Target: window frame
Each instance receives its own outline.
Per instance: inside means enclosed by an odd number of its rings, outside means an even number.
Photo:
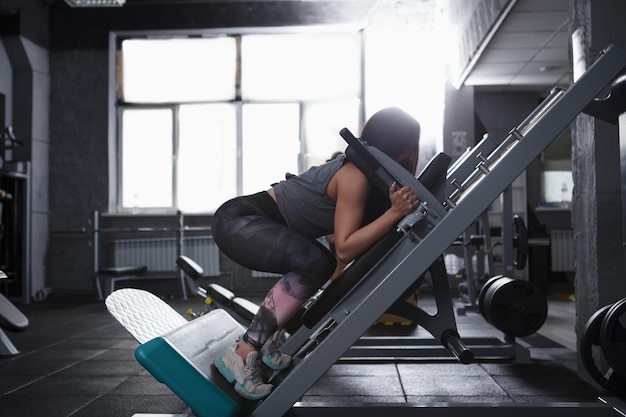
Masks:
[[[178,160],[178,144],[179,116],[178,111],[181,104],[223,103],[228,101],[213,101],[186,103],[172,103],[138,104],[118,102],[117,63],[122,41],[126,39],[141,38],[155,39],[177,37],[197,37],[240,36],[260,34],[294,34],[324,32],[338,32],[355,33],[360,39],[361,50],[360,75],[361,81],[358,94],[359,104],[358,114],[359,126],[365,121],[364,72],[364,59],[363,46],[364,38],[362,25],[348,24],[350,25],[296,26],[257,28],[220,28],[201,30],[122,31],[113,31],[109,33],[109,53],[108,142],[108,212],[119,214],[171,214],[177,211],[178,197],[176,193],[176,176]],[[122,189],[121,166],[122,114],[125,109],[141,109],[144,108],[171,108],[173,113],[173,139],[172,207],[133,208],[122,206]],[[242,124],[243,105],[250,103],[285,103],[280,101],[256,100],[243,101],[239,95],[231,102],[236,106],[237,162],[237,195],[243,188],[243,174],[241,153],[243,140]],[[305,104],[301,101],[288,100],[300,106],[300,124],[302,124],[302,109]],[[301,171],[304,164],[302,152],[298,158],[298,166]],[[300,129],[299,140],[300,150],[303,145],[302,129]],[[241,62],[237,62],[237,67],[241,69]]]
[[[167,214],[176,212],[177,202],[177,196],[176,189],[178,154],[179,108],[179,104],[144,104],[138,105],[124,104],[122,105],[117,105],[116,112],[117,116],[116,127],[116,142],[115,147],[116,173],[115,177],[116,181],[115,198],[117,205],[116,213],[126,213],[137,214],[137,212],[144,214]],[[168,207],[142,207],[138,209],[131,207],[122,207],[123,195],[122,176],[120,175],[122,168],[123,154],[122,150],[123,112],[126,110],[149,110],[152,109],[164,109],[171,110],[172,124],[172,135],[171,139],[173,152],[172,157],[172,206]]]

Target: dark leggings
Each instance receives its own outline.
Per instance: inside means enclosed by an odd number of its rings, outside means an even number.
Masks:
[[[286,226],[285,222],[275,202],[266,191],[253,195],[235,198],[225,203],[216,211],[212,224],[212,234],[222,252],[236,263],[253,270],[276,273],[283,275],[267,294],[257,313],[244,336],[244,341],[258,350],[299,308],[308,299],[329,279],[336,267],[335,257],[319,242],[307,238]]]

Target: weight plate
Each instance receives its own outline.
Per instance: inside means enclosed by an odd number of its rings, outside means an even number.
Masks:
[[[608,310],[604,319],[603,319],[600,331],[600,343],[605,357],[610,366],[622,377],[626,379],[626,298],[623,298],[612,305]]]
[[[545,322],[548,310],[546,296],[535,285],[525,281],[503,277],[491,286],[485,294],[485,313],[490,323],[508,335],[519,337],[527,336],[538,331]]]
[[[508,282],[512,279],[507,277],[502,276],[500,279],[496,280],[486,289],[483,300],[483,314],[487,322],[494,324],[492,320],[491,313],[491,305],[494,292],[498,289],[500,285],[505,282]]]
[[[596,311],[588,320],[585,326],[583,334],[578,343],[578,353],[585,369],[591,378],[604,388],[619,393],[626,392],[626,379],[623,378],[610,367],[603,363],[604,356],[601,348],[600,339],[600,333],[603,321],[612,305],[607,305]]]
[[[488,289],[498,280],[504,276],[501,275],[495,275],[485,282],[481,288],[478,298],[478,303],[480,312],[484,318],[488,321],[486,316],[485,315],[484,307],[485,303],[485,295]]]

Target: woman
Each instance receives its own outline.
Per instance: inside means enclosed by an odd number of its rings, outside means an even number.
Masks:
[[[263,381],[257,360],[261,359],[266,365],[275,370],[281,370],[290,366],[292,358],[280,352],[272,336],[300,307],[310,297],[326,282],[338,274],[343,267],[361,254],[396,225],[403,217],[416,209],[420,202],[409,187],[398,189],[394,183],[388,191],[389,204],[373,216],[368,209],[369,184],[364,174],[341,154],[335,159],[275,185],[268,190],[253,195],[236,198],[225,203],[216,211],[212,225],[214,239],[224,254],[236,262],[250,269],[284,274],[269,291],[245,334],[220,357],[215,359],[214,365],[228,381],[235,384],[236,391],[246,399],[262,399],[271,392],[272,386]],[[388,155],[414,174],[418,158],[420,126],[416,120],[398,108],[387,108],[376,113],[367,122],[361,132],[361,139]],[[315,239],[332,233],[334,240],[334,256]]]

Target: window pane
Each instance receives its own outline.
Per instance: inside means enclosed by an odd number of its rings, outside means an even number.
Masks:
[[[255,35],[242,37],[242,95],[243,99],[298,100],[358,97],[360,82],[360,52],[359,35],[355,33],[319,33],[315,34]]]
[[[185,212],[213,212],[225,201],[235,196],[237,191],[236,170],[236,152],[237,148],[236,125],[236,109],[234,105],[228,104],[212,104],[210,105],[186,105],[180,107],[180,133],[177,186],[178,196],[178,208]]]
[[[342,128],[347,127],[355,136],[359,137],[359,100],[350,100],[326,102],[315,102],[306,105],[304,110],[303,127],[304,154],[303,163],[303,170],[325,162],[336,152],[344,152],[347,144],[339,134]]]
[[[172,113],[170,109],[124,110],[122,120],[122,142],[121,146],[122,156],[122,208],[172,207]]]
[[[124,101],[147,103],[181,102],[217,100],[229,100],[235,98],[236,50],[236,39],[229,37],[204,39],[148,39],[126,40],[122,43],[122,69]]]
[[[366,63],[365,67],[367,91],[366,100],[367,118],[383,107],[392,106],[400,107],[416,118],[421,124],[420,161],[417,169],[418,173],[431,157],[443,147],[442,133],[443,127],[445,74],[440,44],[425,36],[422,28],[409,26],[404,28],[397,27],[391,28],[384,27],[367,29],[366,46]]]
[[[299,129],[299,106],[295,104],[250,104],[243,107],[243,137],[242,152],[243,194],[249,194],[268,189],[274,183],[284,179],[286,172],[298,174],[298,157],[300,152]]]

